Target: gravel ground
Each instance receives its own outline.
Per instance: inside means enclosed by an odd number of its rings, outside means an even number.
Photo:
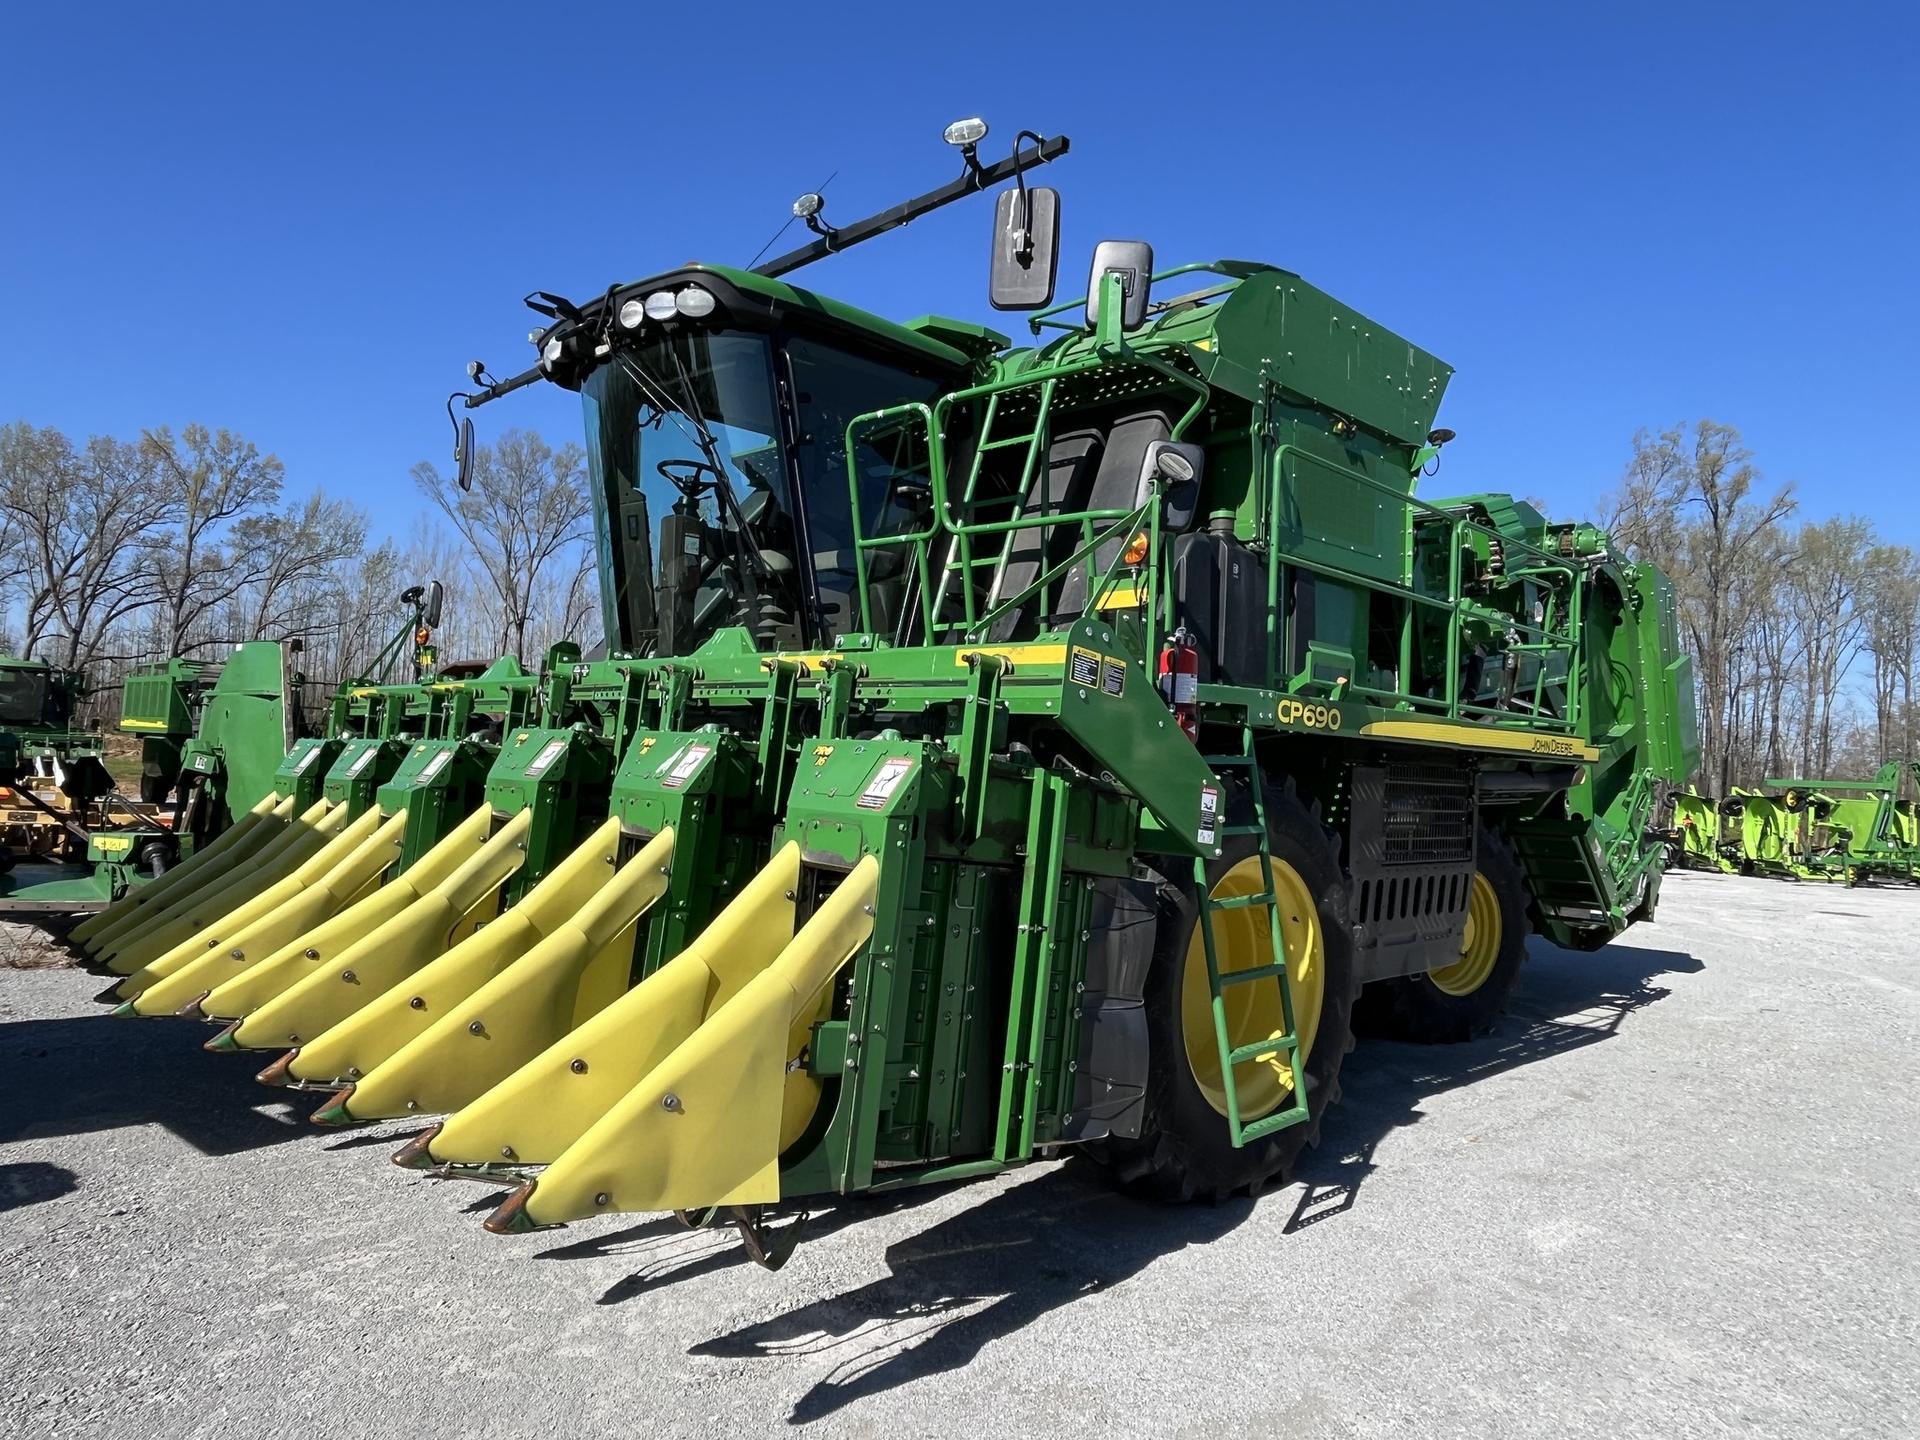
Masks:
[[[751,1433],[804,1424],[818,1433],[1464,1436],[1888,1435],[1920,1434],[1920,953],[1920,891],[1857,890],[1687,874],[1671,877],[1661,921],[1590,957],[1536,944],[1509,1017],[1493,1038],[1455,1048],[1366,1043],[1350,1058],[1346,1094],[1301,1182],[1252,1202],[1163,1210],[1109,1195],[1077,1165],[1039,1165],[1013,1178],[825,1211],[786,1270],[762,1273],[722,1237],[629,1218],[511,1239],[479,1230],[492,1192],[401,1172],[384,1162],[405,1127],[327,1136],[249,1080],[259,1062],[201,1054],[188,1021],[108,1021],[87,998],[101,982],[73,969],[0,970],[0,1435],[294,1434],[298,1436]]]

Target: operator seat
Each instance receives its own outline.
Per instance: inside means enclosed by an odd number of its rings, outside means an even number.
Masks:
[[[1082,429],[1058,436],[1051,443],[1046,464],[1034,486],[1022,497],[1014,518],[1025,520],[1085,510],[1104,448],[1104,436],[1098,429]],[[1062,527],[1037,527],[1011,531],[1003,561],[997,568],[984,605],[989,610],[1021,592],[1051,566],[1072,552],[1077,539]],[[1029,595],[995,622],[986,638],[1001,643],[1033,632],[1041,609],[1042,595]]]

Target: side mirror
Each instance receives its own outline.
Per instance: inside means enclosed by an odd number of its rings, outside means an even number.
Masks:
[[[471,417],[462,417],[459,427],[455,453],[456,483],[461,491],[470,491],[472,487],[474,447],[474,429]]]
[[[1169,532],[1184,532],[1193,522],[1204,470],[1205,456],[1201,446],[1187,442],[1155,441],[1146,446],[1133,504],[1142,506],[1157,487],[1163,495],[1162,526]]]
[[[421,622],[429,628],[438,628],[441,621],[444,597],[444,586],[438,579],[428,581],[421,609]]]
[[[1152,271],[1152,248],[1144,241],[1103,241],[1096,246],[1087,296],[1087,324],[1090,329],[1098,329],[1103,281],[1108,274],[1118,273],[1121,277],[1122,305],[1121,330],[1128,331],[1138,329],[1145,321]]]
[[[1026,310],[1042,308],[1052,300],[1057,274],[1060,215],[1058,190],[1042,187],[1021,187],[1001,192],[996,203],[990,281],[990,303],[996,310]]]

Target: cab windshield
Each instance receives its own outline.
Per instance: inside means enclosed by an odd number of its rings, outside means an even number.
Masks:
[[[686,654],[722,626],[744,626],[764,649],[799,646],[804,592],[797,572],[793,509],[777,415],[769,341],[760,335],[688,333],[656,336],[643,346],[624,348],[591,374],[582,387],[609,645],[637,653]]]
[[[765,334],[687,330],[618,349],[582,383],[608,645],[637,654],[686,655],[723,627],[743,627],[762,651],[827,644],[856,625],[858,588],[846,444],[848,422],[866,412],[933,397],[940,382],[872,357],[796,336],[779,345]],[[883,487],[887,466],[855,456],[863,488]],[[789,455],[779,414],[782,385],[792,398],[795,453]],[[887,509],[886,497],[862,495],[863,512]],[[898,580],[869,573],[869,586],[884,591]]]

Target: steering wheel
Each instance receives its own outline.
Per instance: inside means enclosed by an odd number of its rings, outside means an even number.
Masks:
[[[699,488],[701,476],[709,476],[714,485],[724,484],[726,476],[718,467],[704,460],[686,459],[668,459],[657,462],[655,471],[684,494],[692,495]]]

